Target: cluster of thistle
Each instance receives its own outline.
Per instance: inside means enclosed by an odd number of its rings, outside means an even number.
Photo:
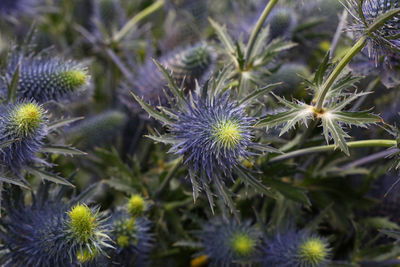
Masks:
[[[21,171],[40,166],[50,166],[45,161],[38,157],[39,152],[51,153],[57,151],[48,146],[46,152],[45,137],[67,123],[60,120],[49,120],[51,111],[46,109],[44,103],[66,101],[75,94],[87,87],[89,78],[86,68],[74,61],[67,61],[57,58],[43,57],[39,55],[26,55],[14,48],[10,53],[6,68],[2,73],[0,85],[1,102],[0,107],[1,112],[0,119],[1,130],[0,135],[0,162],[1,172],[6,182],[19,183],[18,180],[6,176],[14,176],[27,183]],[[45,179],[52,178],[41,170],[33,170],[32,172]],[[81,154],[76,150],[65,147],[65,154]],[[61,178],[54,176],[61,183],[68,183]]]
[[[107,233],[106,216],[95,207],[91,208],[83,203],[76,203],[72,200],[64,204],[60,196],[48,198],[49,186],[42,186],[33,197],[33,203],[29,205],[25,204],[23,198],[12,198],[10,194],[6,192],[4,200],[4,211],[6,215],[1,218],[2,228],[0,234],[2,241],[1,248],[2,254],[0,261],[4,266],[73,266],[86,261],[93,260],[100,255],[104,255],[106,249],[112,248],[112,242]]]
[[[106,261],[123,266],[149,266],[149,257],[154,245],[154,237],[150,230],[151,230],[151,222],[146,217],[146,212],[149,207],[149,203],[141,195],[132,195],[129,199],[125,207],[114,212],[111,217],[110,236],[115,242],[115,249],[111,250],[109,254],[110,258]]]
[[[330,258],[330,248],[327,239],[311,233],[307,230],[298,230],[288,229],[283,232],[277,232],[272,235],[265,234],[255,225],[248,221],[239,223],[233,219],[218,218],[218,217],[204,224],[203,229],[197,233],[201,250],[192,262],[194,266],[201,266],[200,262],[208,262],[210,266],[247,266],[258,265],[262,266],[299,267],[316,267],[327,266]]]

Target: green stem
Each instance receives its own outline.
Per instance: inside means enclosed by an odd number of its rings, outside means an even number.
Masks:
[[[113,42],[118,42],[124,38],[126,34],[128,34],[136,25],[136,24],[164,6],[164,0],[158,0],[156,2],[144,9],[129,20],[122,28],[122,29],[115,34],[112,39]]]
[[[324,146],[319,146],[313,147],[297,150],[272,158],[269,162],[276,162],[296,157],[307,154],[322,152],[333,151],[336,149],[336,145],[326,145]],[[397,144],[396,140],[378,139],[374,139],[372,140],[362,140],[358,141],[348,142],[347,145],[350,148],[375,147],[385,147],[387,148],[396,146]]]
[[[155,192],[154,197],[155,198],[157,198],[161,196],[161,195],[165,190],[168,186],[170,182],[174,176],[179,167],[180,167],[183,160],[182,158],[177,158],[173,164],[171,170],[170,170],[165,178],[162,183],[158,190]]]
[[[266,19],[270,13],[272,9],[276,4],[279,0],[270,0],[257,22],[255,27],[252,32],[246,49],[246,57],[245,55],[246,62],[245,60],[246,64],[247,65],[250,59],[251,55],[253,49],[259,33]]]
[[[353,57],[357,55],[358,51],[359,53],[365,45],[366,43],[366,37],[364,36],[360,38],[360,39],[346,54],[332,72],[326,81],[323,85],[316,101],[316,108],[317,112],[322,110],[325,98],[329,90],[336,80],[342,71],[347,65]]]

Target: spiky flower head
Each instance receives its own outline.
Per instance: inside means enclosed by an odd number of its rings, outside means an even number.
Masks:
[[[348,0],[349,9],[353,17],[353,24],[348,28],[354,32],[358,38],[365,37],[367,38],[368,55],[377,62],[381,56],[386,57],[387,54],[396,51],[400,51],[400,15],[397,13],[389,19],[384,22],[379,24],[372,31],[371,28],[376,21],[384,15],[388,15],[396,9],[400,7],[400,3],[396,0],[367,0],[363,1],[359,0]]]
[[[151,228],[151,222],[144,217],[135,218],[130,216],[129,214],[124,211],[118,211],[112,215],[113,222],[111,226],[111,238],[115,243],[116,249],[111,251],[107,254],[111,257],[111,261],[118,263],[124,266],[147,266],[149,262],[149,256],[154,246],[154,237],[150,230]]]
[[[46,125],[47,121],[46,113],[42,106],[32,101],[20,102],[6,107],[2,107],[2,113],[0,116],[0,122],[1,128],[0,133],[0,142],[3,143],[10,142],[10,144],[0,148],[0,164],[3,165],[9,169],[16,170],[27,162],[33,161],[36,159],[35,155],[40,149],[42,145],[42,140],[47,133],[47,129]]]
[[[129,199],[126,207],[129,214],[133,217],[138,217],[142,215],[143,215],[147,205],[145,200],[142,196],[135,194],[129,198]]]
[[[22,198],[15,203],[7,194],[4,200],[5,216],[2,216],[0,236],[2,240],[0,262],[2,266],[32,266],[36,267],[43,266],[74,266],[81,262],[86,262],[92,260],[99,254],[103,253],[104,248],[109,248],[108,239],[104,229],[106,226],[103,220],[99,220],[102,215],[98,214],[94,215],[87,206],[81,205],[76,205],[71,208],[69,204],[61,203],[58,197],[49,199],[45,197],[49,194],[48,187],[42,186],[41,195],[33,195],[33,205],[25,205]],[[74,227],[71,231],[71,223]],[[72,223],[70,218],[74,218]]]
[[[248,221],[240,223],[233,219],[226,220],[221,218],[215,218],[204,225],[202,230],[198,234],[202,248],[202,250],[198,255],[206,255],[210,262],[211,266],[243,266],[240,264],[248,264],[256,262],[258,258],[259,246],[261,238],[261,234],[257,228]]]
[[[159,59],[162,64],[172,73],[172,77],[179,86],[183,83],[186,92],[194,90],[196,81],[201,84],[209,77],[215,63],[216,57],[215,52],[212,47],[205,43],[199,43],[189,47],[171,52]],[[133,89],[135,93],[153,106],[157,106],[158,104],[165,105],[167,102],[167,98],[164,93],[167,82],[154,63],[150,59],[138,72],[137,79],[133,87],[125,85],[121,88],[120,95],[120,99],[132,112],[136,113],[140,112],[140,108],[136,103],[132,103],[130,93]]]
[[[330,250],[327,240],[315,234],[311,234],[307,231],[300,231],[288,230],[283,233],[276,233],[274,237],[270,238],[267,238],[263,247],[263,254],[262,261],[265,266],[300,267],[320,267],[328,265]]]
[[[183,158],[183,163],[189,168],[189,175],[193,188],[193,194],[195,201],[201,189],[205,191],[211,207],[213,209],[213,190],[216,190],[230,208],[234,209],[229,193],[224,184],[229,179],[234,180],[233,172],[237,172],[244,182],[253,186],[264,193],[269,194],[268,189],[242,167],[241,161],[261,151],[272,151],[273,149],[263,145],[257,144],[252,141],[255,130],[253,126],[257,120],[246,114],[246,107],[245,103],[251,101],[252,97],[242,103],[230,99],[230,91],[223,92],[227,81],[227,72],[222,72],[216,80],[211,80],[202,87],[198,87],[189,97],[185,97],[183,90],[171,81],[169,93],[175,97],[170,99],[170,109],[165,113],[154,109],[134,94],[135,98],[146,111],[153,117],[158,119],[166,125],[169,133],[164,136],[149,137],[157,141],[172,145],[169,152]],[[159,65],[161,70],[170,82],[172,79],[166,69]]]
[[[18,78],[17,97],[20,99],[32,99],[40,103],[65,100],[85,90],[89,82],[89,76],[86,67],[79,63],[71,60],[66,61],[55,57],[55,58],[36,56],[12,56],[9,62],[5,76],[6,81],[10,83],[16,71],[18,71]]]

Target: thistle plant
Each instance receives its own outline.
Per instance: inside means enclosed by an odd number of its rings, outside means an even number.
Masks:
[[[200,245],[202,249],[199,255],[205,255],[207,258],[211,266],[239,266],[251,264],[257,262],[259,255],[259,247],[261,243],[261,233],[250,221],[246,221],[239,224],[235,219],[230,219],[215,218],[204,224],[203,228],[197,235],[200,240]]]
[[[263,266],[271,266],[316,267],[327,266],[329,262],[330,249],[327,240],[317,235],[313,235],[306,231],[300,231],[288,230],[283,233],[276,233],[274,237],[266,239],[263,248],[263,254],[262,258]]]
[[[87,88],[89,81],[89,76],[86,68],[81,64],[71,60],[64,60],[57,58],[49,58],[38,56],[19,56],[13,55],[9,60],[7,68],[4,75],[5,84],[10,84],[15,74],[18,73],[18,81],[16,93],[17,99],[22,99],[34,100],[39,103],[45,103],[51,101],[59,101],[66,100],[74,95],[81,93]],[[3,94],[6,94],[6,87],[2,86]]]
[[[223,46],[222,53],[225,57],[225,64],[229,64],[232,65],[231,75],[235,78],[237,91],[239,95],[244,97],[248,92],[249,94],[251,86],[261,86],[263,83],[263,77],[267,76],[270,71],[267,67],[278,54],[295,46],[295,43],[284,41],[280,39],[276,39],[269,42],[270,34],[269,27],[263,27],[264,24],[278,0],[271,0],[267,5],[260,16],[246,44],[240,42],[232,39],[225,27],[212,20],[210,22]]]
[[[238,174],[244,183],[251,186],[268,195],[272,195],[270,191],[261,183],[242,165],[241,161],[254,155],[258,152],[277,152],[273,148],[253,142],[255,136],[254,125],[258,119],[246,114],[246,105],[259,96],[271,89],[271,85],[256,91],[256,92],[239,102],[230,100],[229,90],[225,92],[227,84],[227,69],[221,72],[215,80],[209,80],[202,88],[198,87],[189,97],[185,97],[183,88],[176,85],[172,76],[168,74],[167,70],[158,63],[156,63],[169,83],[169,92],[174,98],[169,97],[169,104],[171,108],[161,107],[157,110],[133,93],[136,100],[149,115],[163,123],[167,128],[169,133],[161,136],[148,136],[154,140],[171,145],[169,152],[181,157],[183,164],[188,167],[189,176],[193,189],[193,195],[195,202],[202,189],[206,194],[212,210],[214,205],[213,195],[215,191],[222,198],[233,212],[235,208],[225,184],[235,179],[234,173]]]

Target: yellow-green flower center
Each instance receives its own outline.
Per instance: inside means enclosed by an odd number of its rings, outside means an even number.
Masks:
[[[93,215],[89,207],[85,205],[78,204],[68,212],[69,219],[70,219],[68,224],[75,238],[80,242],[84,242],[84,243],[88,242],[91,237],[93,237],[96,226],[96,215]]]
[[[21,104],[17,107],[13,116],[14,123],[17,125],[19,131],[23,134],[28,134],[36,129],[40,124],[43,120],[44,113],[42,109],[39,105],[32,103],[24,103],[26,104]]]
[[[242,256],[246,256],[253,252],[256,244],[255,240],[248,236],[248,235],[241,233],[237,233],[236,235],[235,233],[231,239],[231,246],[234,252],[238,255]]]
[[[77,256],[77,260],[81,263],[84,263],[92,261],[96,257],[98,253],[97,250],[93,249],[90,251],[89,249],[85,248],[81,251],[82,250],[78,250]]]
[[[82,86],[85,84],[89,77],[86,72],[87,71],[81,70],[72,70],[68,71],[63,74],[66,79],[72,87],[77,87]]]
[[[134,217],[141,216],[145,209],[145,200],[139,195],[132,195],[128,202],[127,207],[127,211]]]
[[[213,128],[214,132],[214,137],[217,143],[218,142],[224,148],[231,148],[238,144],[242,138],[242,132],[238,124],[232,121],[227,120],[229,121],[220,122]]]
[[[120,246],[118,247],[124,248],[128,246],[129,244],[129,237],[126,235],[121,235],[117,237],[117,244]]]
[[[328,253],[328,249],[326,245],[323,241],[318,238],[311,238],[307,240],[300,246],[300,256],[302,260],[316,264],[321,262],[327,257]]]

